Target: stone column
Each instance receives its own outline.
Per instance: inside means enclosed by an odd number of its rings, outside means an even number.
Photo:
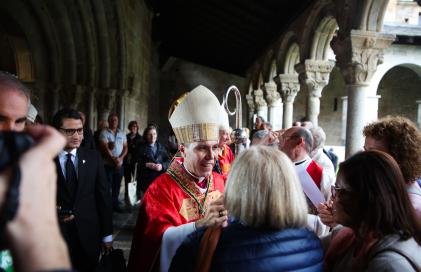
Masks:
[[[297,64],[296,69],[299,74],[299,81],[302,89],[307,89],[308,93],[308,101],[306,109],[306,115],[308,120],[312,122],[314,126],[318,126],[318,118],[320,111],[320,97],[321,97],[323,88],[328,84],[329,80],[330,73],[334,66],[334,62],[332,61],[316,60],[308,59],[303,63]]]
[[[421,128],[421,100],[417,100],[416,102],[417,106],[417,125],[420,130]]]
[[[366,123],[366,98],[371,78],[376,71],[378,65],[383,63],[383,50],[388,47],[394,40],[395,35],[357,30],[351,30],[350,34],[346,35],[344,33],[340,33],[332,40],[331,45],[336,55],[337,65],[340,69],[345,81],[347,90],[348,97],[345,158],[362,149],[364,139],[361,131]]]
[[[248,108],[248,119],[247,126],[251,129],[253,129],[254,125],[254,121],[253,119],[255,112],[255,108],[254,99],[252,94],[247,94],[246,97]]]
[[[114,89],[106,89],[106,91],[102,94],[101,98],[100,111],[100,120],[106,120],[108,119],[108,115],[112,112],[111,111],[115,109],[114,104],[115,106],[116,90]]]
[[[119,129],[123,131],[125,130],[125,114],[126,104],[126,100],[128,93],[128,91],[126,90],[122,90],[118,91],[122,94],[119,95],[118,107],[119,117]]]
[[[268,110],[267,103],[264,98],[263,91],[260,87],[256,90],[254,90],[255,101],[257,112],[257,114],[263,118],[266,122],[268,120],[267,116],[268,114]]]
[[[372,122],[378,119],[378,106],[379,100],[381,96],[379,95],[376,95],[372,96],[367,96],[367,105],[366,109],[367,109],[366,113],[365,122],[368,123]]]
[[[347,115],[347,110],[348,98],[347,96],[343,96],[342,98],[341,96],[342,104],[342,119],[341,134],[341,138],[342,144],[344,144],[345,146],[346,140],[346,133]]]
[[[269,104],[269,121],[272,125],[273,130],[278,130],[282,128],[283,108],[282,98],[277,90],[277,86],[275,82],[271,81],[267,83],[265,83],[266,97],[267,100]]]
[[[298,79],[298,75],[292,74],[279,74],[275,79],[277,84],[281,86],[281,90],[284,103],[283,124],[284,129],[290,128],[292,126],[293,118],[293,105],[295,98],[297,94],[300,89],[300,87]]]
[[[57,84],[52,84],[52,86],[50,87],[52,94],[52,99],[51,112],[51,116],[52,116],[59,110],[60,106],[60,92],[61,86]]]
[[[78,110],[81,102],[83,101],[84,91],[84,87],[80,85],[73,84],[73,85],[68,86],[64,89],[67,94],[66,101],[64,101],[64,106],[72,108]]]

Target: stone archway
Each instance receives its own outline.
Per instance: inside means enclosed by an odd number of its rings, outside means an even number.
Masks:
[[[0,52],[1,56],[0,61],[0,70],[15,74],[20,80],[30,84],[34,82],[34,67],[32,53],[24,34],[16,24],[5,14],[0,14],[4,20],[0,21]],[[6,19],[7,21],[6,25],[3,25]]]
[[[382,98],[379,100],[378,113],[378,117],[382,117],[388,115],[401,115],[408,118],[420,126],[421,122],[418,112],[418,108],[421,107],[421,66],[415,64],[406,63],[399,65],[392,68],[385,73],[380,82],[378,88],[377,93]]]

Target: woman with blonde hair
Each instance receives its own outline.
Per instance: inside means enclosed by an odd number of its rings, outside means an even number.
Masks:
[[[306,229],[307,217],[307,204],[299,181],[292,163],[285,154],[276,149],[264,146],[255,146],[241,153],[235,161],[228,176],[224,197],[225,205],[230,217],[228,226],[222,230],[214,255],[211,267],[211,271],[289,271],[293,270],[310,271],[322,271],[323,254],[320,241],[313,232]],[[188,237],[180,247],[172,261],[171,271],[193,271],[201,239],[205,229],[199,229]]]

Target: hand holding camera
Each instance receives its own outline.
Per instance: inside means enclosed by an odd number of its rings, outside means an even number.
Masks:
[[[7,223],[4,234],[12,253],[18,271],[34,271],[69,268],[70,263],[66,246],[59,232],[56,208],[56,170],[53,159],[64,146],[65,140],[63,136],[51,127],[43,126],[29,127],[27,132],[34,140],[34,145],[19,158],[20,153],[16,151],[12,156],[16,156],[20,170],[19,204],[14,219]],[[1,183],[9,185],[10,180],[13,180],[12,170],[5,168],[0,174]],[[5,200],[5,192],[1,193],[0,199]]]

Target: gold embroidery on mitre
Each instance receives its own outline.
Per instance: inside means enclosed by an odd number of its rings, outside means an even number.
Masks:
[[[191,198],[185,198],[182,203],[182,205],[179,212],[187,221],[194,221],[199,219],[203,216],[200,213],[199,208],[196,202]],[[205,204],[205,211],[208,207],[209,203],[217,199],[222,195],[221,192],[217,191],[212,191],[214,192],[209,192],[207,196],[207,200]],[[198,198],[202,203],[204,196],[204,195]]]
[[[215,123],[203,123],[201,124],[194,124],[181,127],[173,127],[173,130],[179,143],[190,143],[202,141],[215,141],[219,140],[219,129],[220,125]]]

